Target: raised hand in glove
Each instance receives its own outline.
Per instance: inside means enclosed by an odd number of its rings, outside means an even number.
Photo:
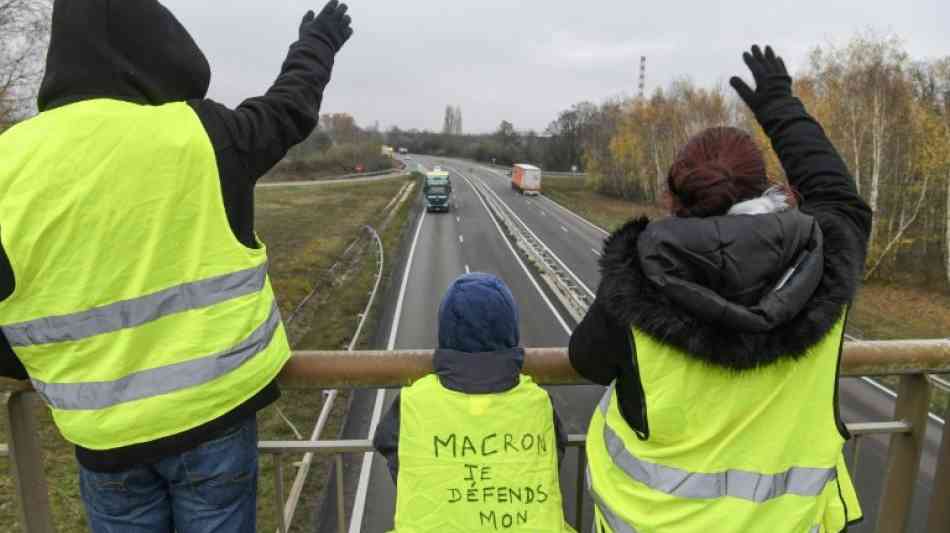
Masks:
[[[781,57],[777,56],[770,46],[766,47],[764,55],[759,46],[753,45],[750,52],[743,53],[743,58],[753,75],[757,88],[753,91],[740,77],[731,77],[730,84],[753,112],[757,113],[763,109],[769,102],[792,95],[792,80]]]
[[[340,3],[336,0],[330,0],[317,16],[312,10],[304,16],[300,29],[300,39],[315,38],[323,42],[335,52],[339,51],[346,42],[353,35],[353,30],[350,26],[352,18],[347,14],[348,6]]]

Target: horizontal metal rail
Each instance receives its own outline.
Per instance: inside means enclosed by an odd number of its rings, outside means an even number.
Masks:
[[[285,368],[281,378],[282,385],[292,388],[318,389],[325,388],[391,388],[407,385],[433,371],[431,350],[386,352],[380,351],[347,352],[343,351],[298,352]],[[842,376],[861,376],[906,375],[950,372],[950,339],[907,341],[858,341],[845,343],[842,365]],[[549,385],[589,384],[571,368],[565,348],[527,349],[524,372],[533,377],[536,382]]]
[[[866,435],[891,435],[877,530],[883,533],[903,531],[906,527],[914,484],[917,479],[926,429],[931,382],[927,374],[950,373],[950,340],[858,341],[845,343],[841,373],[846,376],[900,375],[901,379],[894,418],[890,420],[857,423],[847,426],[858,444]],[[297,352],[284,369],[279,379],[284,387],[311,390],[344,388],[389,388],[407,385],[432,371],[432,350],[415,351]],[[48,497],[42,463],[42,453],[32,407],[37,398],[29,383],[0,379],[0,392],[7,392],[6,412],[10,438],[9,451],[0,446],[0,454],[9,456],[16,483],[16,498],[20,507],[23,530],[29,533],[54,531],[50,518]],[[368,439],[341,441],[264,441],[259,444],[259,453],[273,457],[277,474],[274,479],[278,510],[284,504],[283,459],[287,454],[312,453],[334,458],[337,474],[342,473],[342,455],[373,452],[372,441]],[[524,371],[541,384],[554,385],[587,384],[572,368],[564,348],[527,349]],[[946,512],[945,498],[950,492],[950,425],[946,425],[937,467],[938,475],[930,508],[929,531],[950,531],[950,513]],[[585,454],[579,453],[577,475],[578,497],[574,507],[577,527],[583,517]],[[343,475],[336,475],[337,510],[341,525],[343,520]],[[569,446],[584,450],[585,435],[569,435]],[[286,523],[280,523],[280,531],[286,531]]]

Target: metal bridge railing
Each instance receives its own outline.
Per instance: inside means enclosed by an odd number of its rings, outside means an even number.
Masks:
[[[907,341],[846,342],[842,366],[842,376],[901,376],[894,417],[890,419],[849,425],[851,432],[859,439],[872,434],[889,434],[891,439],[884,476],[877,528],[880,533],[904,532],[909,516],[915,481],[918,476],[928,420],[931,383],[928,374],[950,374],[950,340],[915,340]],[[297,352],[281,374],[282,387],[308,390],[400,387],[432,372],[432,351]],[[32,409],[36,395],[26,383],[0,379],[0,392],[7,392],[5,414],[8,420],[9,442],[0,454],[9,458],[14,477],[22,527],[26,533],[45,533],[53,531],[41,450]],[[283,455],[313,453],[334,458],[337,470],[336,499],[339,532],[346,529],[342,467],[344,454],[360,454],[372,451],[371,440],[324,441],[264,441],[259,444],[260,453],[273,456],[275,461],[275,504],[280,511],[284,507]],[[524,370],[540,384],[553,385],[586,384],[570,367],[565,349],[528,349]],[[950,531],[950,511],[945,504],[950,498],[950,425],[945,425],[929,511],[927,531]],[[584,454],[578,454],[576,517],[579,527],[584,503]],[[570,435],[570,446],[583,448],[584,435]]]

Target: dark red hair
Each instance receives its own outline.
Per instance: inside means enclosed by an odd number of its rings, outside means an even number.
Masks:
[[[767,175],[766,164],[762,152],[749,134],[739,129],[727,127],[709,128],[694,136],[680,151],[668,174],[668,188],[673,201],[672,211],[674,215],[682,217],[704,217],[725,215],[734,204],[761,196],[771,185]]]

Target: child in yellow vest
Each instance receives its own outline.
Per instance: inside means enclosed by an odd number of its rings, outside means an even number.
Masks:
[[[435,372],[402,391],[379,426],[374,442],[378,451],[385,456],[397,488],[395,532],[467,533],[498,530],[545,533],[574,531],[564,523],[558,471],[566,440],[548,393],[521,372],[525,352],[519,345],[518,312],[513,297],[503,282],[490,274],[473,273],[460,277],[449,288],[439,310],[439,346],[434,359]]]

